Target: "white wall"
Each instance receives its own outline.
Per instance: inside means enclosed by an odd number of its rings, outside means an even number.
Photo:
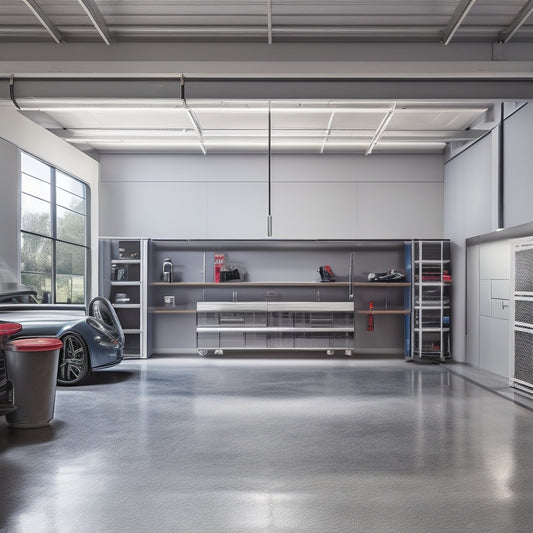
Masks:
[[[98,226],[99,196],[99,163],[49,132],[22,116],[12,105],[0,105],[0,143],[0,174],[2,189],[0,219],[4,232],[8,228],[9,236],[0,240],[0,257],[4,256],[13,270],[18,273],[19,263],[18,247],[19,237],[19,170],[20,166],[17,147],[80,179],[89,185],[91,192],[91,295],[96,295],[98,291],[98,242],[99,230]]]
[[[533,179],[532,175],[533,163],[532,139],[533,133],[533,103],[530,103],[505,121],[504,139],[505,137],[504,166],[505,185],[504,190],[504,227],[510,227],[533,221]]]
[[[492,286],[494,279],[507,279],[510,266],[509,240],[504,238],[505,232],[500,235],[498,244],[473,245],[466,249],[466,239],[495,232],[497,228],[498,204],[499,132],[496,128],[486,137],[449,162],[445,164],[444,201],[444,236],[452,240],[453,282],[453,318],[454,322],[453,354],[454,358],[506,376],[508,372],[508,351],[504,349],[507,330],[507,320],[494,314],[489,305],[483,312],[483,296]],[[533,208],[530,200],[533,195],[533,182],[531,171],[533,167],[533,152],[530,147],[533,134],[533,107],[529,103],[507,118],[504,124],[504,198],[504,226],[507,230],[533,221]]]
[[[19,185],[18,180],[13,178],[19,175],[19,160],[17,150],[15,146],[1,139],[0,140],[0,182],[2,189],[0,211],[0,260],[5,264],[9,271],[15,274],[18,272],[19,264],[19,221],[20,217],[19,198]]]
[[[498,165],[497,153],[498,131],[495,130],[445,165],[444,198],[444,237],[452,240],[452,255],[453,283],[452,287],[453,315],[452,355],[455,360],[475,364],[469,358],[475,355],[466,351],[466,304],[466,265],[467,253],[465,240],[470,237],[495,230],[497,225],[497,199]],[[468,334],[477,337],[478,320],[473,317],[468,319],[469,329]]]
[[[442,236],[443,203],[443,161],[440,155],[305,156],[276,155],[271,158],[273,237],[302,239],[329,238],[406,238],[417,237],[438,238]],[[102,235],[129,237],[173,238],[266,238],[268,205],[268,160],[266,155],[151,155],[134,154],[130,155],[103,155],[101,159],[100,224]]]

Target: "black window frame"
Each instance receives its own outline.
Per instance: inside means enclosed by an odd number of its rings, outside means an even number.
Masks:
[[[90,288],[90,278],[91,236],[90,232],[91,222],[90,206],[91,202],[91,190],[89,184],[67,172],[58,168],[26,151],[19,150],[19,196],[21,203],[21,213],[19,225],[19,255],[20,259],[19,268],[21,279],[24,274],[45,274],[51,278],[50,293],[48,303],[57,303],[57,283],[59,275],[57,271],[58,257],[57,252],[58,242],[71,246],[78,247],[84,251],[83,294],[83,304],[87,305]],[[22,184],[23,174],[36,179],[42,179],[29,173],[23,169],[22,160],[25,156],[29,157],[48,167],[50,171],[50,235],[33,231],[29,231],[22,228],[22,197],[25,195],[48,202],[48,200],[23,190]],[[34,272],[22,270],[22,240],[24,235],[33,236],[44,239],[48,239],[51,243],[51,272]],[[85,217],[84,233],[85,237],[84,244],[58,238],[58,228],[57,211],[58,207]],[[83,213],[57,203],[57,186],[56,177],[58,172],[81,184],[84,192],[84,197],[71,193],[84,201],[84,208]],[[80,305],[80,302],[58,302],[63,305],[67,304]]]

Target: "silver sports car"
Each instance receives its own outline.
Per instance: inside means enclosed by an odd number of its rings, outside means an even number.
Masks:
[[[53,305],[36,303],[34,291],[20,290],[0,294],[0,322],[16,322],[22,325],[22,330],[12,338],[54,336],[63,341],[63,347],[60,352],[57,380],[58,385],[76,385],[82,383],[92,370],[105,368],[118,364],[123,359],[124,335],[119,321],[113,308],[107,298],[95,297],[88,306],[72,305]],[[0,370],[6,366],[1,361]],[[3,359],[3,352],[0,351],[0,358]],[[0,387],[0,397],[2,392]]]

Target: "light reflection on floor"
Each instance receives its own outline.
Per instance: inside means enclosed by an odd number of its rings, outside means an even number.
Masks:
[[[13,430],[0,420],[0,532],[188,532],[483,531],[530,531],[533,502],[532,412],[487,391],[443,366],[408,364],[400,360],[241,358],[162,357],[143,361],[127,361],[113,369],[94,374],[87,386],[57,390],[56,417],[49,429]]]

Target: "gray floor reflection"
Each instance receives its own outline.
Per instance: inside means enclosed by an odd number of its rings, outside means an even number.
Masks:
[[[0,420],[0,530],[12,532],[147,532],[274,532],[493,531],[530,532],[533,513],[533,413],[438,365],[415,365],[396,360],[317,359],[211,359],[169,357],[127,362],[105,373],[97,374],[83,387],[57,390],[56,416],[50,428],[43,430],[11,430]]]

